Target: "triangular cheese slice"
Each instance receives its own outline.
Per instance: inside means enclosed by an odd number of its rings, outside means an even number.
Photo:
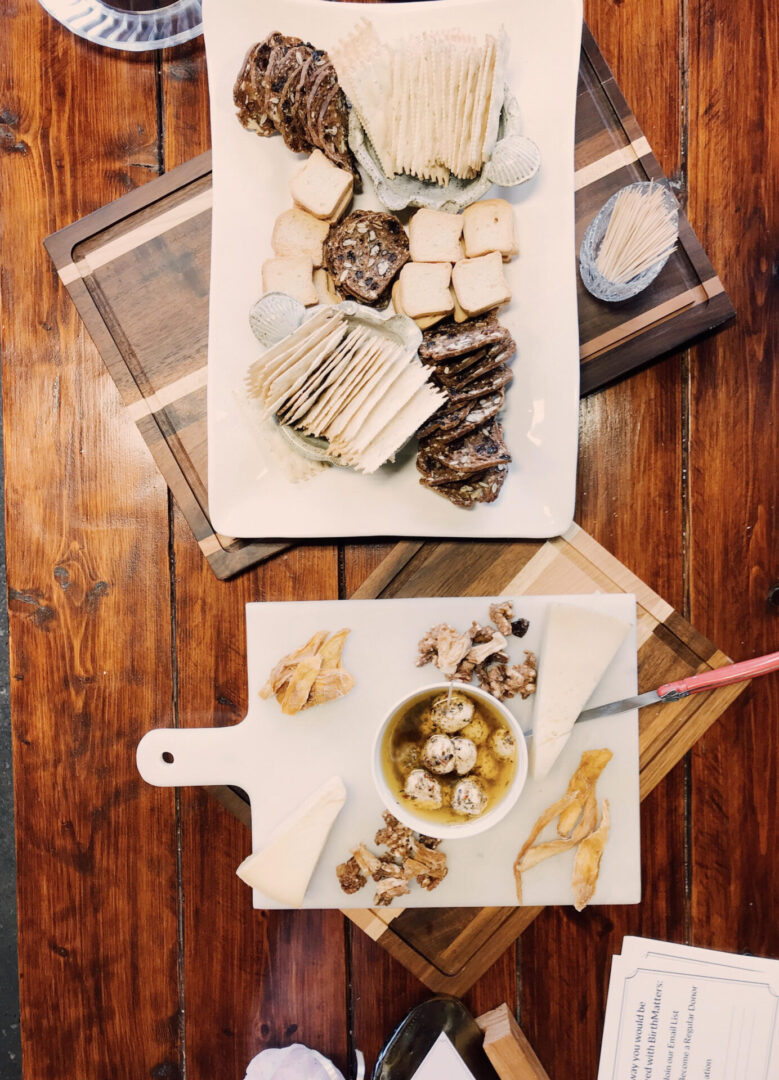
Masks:
[[[312,794],[288,817],[275,830],[267,844],[242,862],[236,872],[242,880],[265,896],[289,907],[300,908],[313,873],[327,840],[331,828],[346,800],[346,792],[342,779],[335,775]]]
[[[630,625],[611,616],[574,606],[553,603],[549,608],[538,663],[538,676],[533,715],[533,734],[530,750],[531,775],[540,780],[548,774],[566,743],[577,718],[628,635]]]

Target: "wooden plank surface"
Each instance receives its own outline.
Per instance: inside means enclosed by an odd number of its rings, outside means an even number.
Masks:
[[[140,784],[131,747],[147,727],[172,721],[203,724],[237,717],[244,704],[242,601],[266,597],[347,595],[380,560],[381,546],[310,547],[224,585],[213,580],[185,523],[169,503],[135,428],[119,415],[118,395],[52,273],[41,245],[42,237],[200,150],[207,144],[202,54],[198,43],[156,59],[97,51],[60,30],[33,0],[2,0],[4,79],[0,96],[0,204],[4,208],[1,298],[11,650],[25,1077],[100,1080],[114,1074],[210,1080],[216,1075],[240,1079],[249,1056],[271,1042],[310,1041],[346,1069],[354,1043],[371,1059],[407,1007],[428,995],[419,982],[361,932],[290,913],[272,923],[235,890],[231,869],[246,849],[246,831],[204,794],[182,792],[178,817],[172,795]],[[762,73],[778,48],[766,0],[662,2],[587,0],[585,16],[662,165],[691,194],[690,219],[725,280],[741,318],[716,338],[589,399],[582,409],[578,521],[737,660],[777,645],[777,617],[765,603],[766,583],[779,578],[776,562],[775,384],[769,342],[770,192],[768,114]],[[769,725],[779,706],[775,680],[757,681],[649,797],[643,817],[644,875],[652,887],[640,909],[592,909],[581,926],[564,910],[544,912],[523,937],[519,956],[507,952],[467,995],[474,1014],[508,1001],[551,1077],[595,1074],[609,958],[626,930],[729,948],[776,954],[776,881],[772,855],[776,744]],[[219,650],[206,664],[199,637]]]
[[[733,252],[727,279],[739,296],[750,297],[743,316],[725,341],[710,341],[692,352],[685,374],[690,403],[689,476],[689,611],[699,627],[740,659],[775,649],[779,640],[779,606],[767,604],[769,588],[779,581],[778,404],[779,311],[775,262],[771,261],[769,235],[777,220],[777,187],[761,164],[775,154],[779,129],[776,109],[767,108],[757,85],[750,92],[739,77],[728,92],[721,82],[746,68],[756,72],[758,86],[778,68],[779,24],[774,6],[753,1],[737,12],[726,4],[716,10],[701,0],[689,3],[690,105],[689,143],[690,213],[716,252]],[[777,833],[777,717],[779,713],[779,679],[762,679],[751,684],[746,703],[705,737],[691,754],[689,795],[693,826],[690,836],[690,931],[696,943],[758,954],[777,954],[776,849],[771,839]]]
[[[8,592],[17,848],[22,1051],[26,1077],[104,1077],[127,1062],[133,1075],[178,1077],[183,1034],[178,973],[176,838],[173,793],[146,791],[132,768],[133,748],[152,715],[170,720],[172,692],[166,489],[138,433],[122,423],[119,395],[71,305],[58,286],[41,242],[46,234],[155,175],[157,134],[154,62],[105,55],[59,29],[35,2],[4,4],[0,42],[0,153],[3,248],[1,291]]]

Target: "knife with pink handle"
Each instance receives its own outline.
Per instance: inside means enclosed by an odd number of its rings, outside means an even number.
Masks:
[[[692,694],[748,680],[779,669],[779,652],[774,652],[764,656],[726,666],[663,685],[655,690],[583,711],[578,718],[577,723],[615,714],[653,704],[677,701]]]

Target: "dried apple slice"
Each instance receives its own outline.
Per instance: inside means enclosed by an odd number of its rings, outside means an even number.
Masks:
[[[312,687],[321,667],[321,657],[317,654],[304,656],[295,668],[288,685],[282,693],[277,697],[285,715],[294,715],[303,707],[307,700]]]
[[[586,803],[602,772],[613,756],[611,750],[603,749],[584,751],[579,766],[569,782],[567,794],[575,796],[575,800],[561,813],[557,828],[559,837],[568,837],[572,832]]]
[[[320,647],[319,653],[322,659],[321,669],[323,672],[332,669],[340,668],[340,661],[346,639],[351,629],[345,628],[332,635],[327,642]]]
[[[594,894],[598,878],[601,859],[608,838],[610,825],[609,802],[604,798],[600,825],[596,830],[582,840],[576,854],[572,878],[574,905],[577,911],[583,910]]]
[[[306,709],[338,698],[347,694],[353,687],[355,683],[354,677],[343,669],[336,668],[325,671],[320,670],[313,683],[308,700],[301,708]]]
[[[265,699],[274,694],[278,695],[288,684],[298,663],[307,653],[316,654],[327,639],[328,631],[318,631],[306,644],[297,650],[284,656],[273,668],[266,683],[260,691],[260,696]]]

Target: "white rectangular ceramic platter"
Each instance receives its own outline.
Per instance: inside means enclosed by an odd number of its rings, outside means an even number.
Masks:
[[[145,735],[138,749],[138,765],[145,780],[161,786],[233,784],[248,792],[251,804],[253,850],[260,850],[278,824],[333,774],[341,777],[348,797],[333,827],[306,894],[305,908],[370,907],[373,899],[371,883],[350,897],[341,890],[334,871],[361,841],[371,847],[384,810],[371,776],[371,755],[377,728],[391,707],[404,695],[443,678],[433,666],[415,667],[418,641],[429,628],[442,621],[460,629],[487,621],[491,598],[471,597],[354,601],[257,603],[246,605],[249,711],[245,721],[231,728],[158,730]],[[576,725],[558,760],[544,781],[529,779],[516,805],[504,819],[480,835],[442,841],[450,872],[439,887],[429,893],[415,886],[396,903],[401,907],[508,906],[517,904],[512,865],[539,814],[563,795],[584,750],[607,747],[614,755],[598,780],[597,797],[610,803],[612,825],[592,903],[637,903],[640,899],[639,766],[637,711],[633,711]],[[343,697],[292,716],[283,715],[276,698],[262,699],[258,694],[276,662],[325,628],[332,632],[350,627],[341,663],[355,678],[355,687]],[[542,666],[541,640],[548,604],[559,601],[623,619],[632,629],[590,699],[591,706],[633,695],[637,688],[636,607],[633,595],[592,594],[567,597],[515,597],[515,615],[530,620],[527,635],[509,640],[511,663],[522,661],[525,649],[535,651]],[[573,850],[541,863],[523,875],[524,904],[570,904]],[[525,730],[531,727],[533,696],[505,702]],[[255,907],[279,906],[255,891]]]
[[[563,532],[572,520],[575,495],[579,373],[574,243],[574,124],[582,13],[581,0],[438,0],[434,2],[371,5],[303,0],[206,0],[204,19],[210,90],[213,151],[213,219],[208,378],[209,511],[216,530],[237,537],[294,538],[345,536],[549,537]],[[514,205],[520,254],[504,267],[514,299],[498,313],[518,343],[501,420],[513,462],[498,501],[464,510],[419,485],[412,444],[372,476],[333,467],[295,483],[274,455],[245,404],[244,376],[261,351],[248,325],[248,311],[262,294],[260,266],[270,255],[274,219],[291,205],[288,183],[305,158],[288,150],[280,137],[262,138],[240,126],[232,98],[233,85],[248,48],[276,29],[328,49],[368,16],[380,35],[395,39],[420,30],[460,27],[481,37],[505,26],[511,41],[508,81],[520,105],[523,129],[541,148],[541,167],[534,179],[513,189],[492,188],[490,196],[506,198]],[[355,199],[354,207],[383,210],[367,178],[364,192]]]

